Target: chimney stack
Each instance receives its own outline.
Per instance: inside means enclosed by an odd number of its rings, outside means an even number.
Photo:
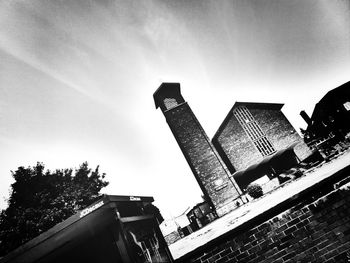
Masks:
[[[300,113],[301,116],[305,121],[308,125],[311,125],[312,124],[312,120],[311,119],[308,115],[303,109]]]

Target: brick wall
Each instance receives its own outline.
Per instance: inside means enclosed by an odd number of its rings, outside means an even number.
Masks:
[[[220,147],[228,158],[231,163],[236,171],[242,170],[262,160],[263,158],[239,123],[232,113],[229,114],[231,115],[230,119],[218,138],[218,143],[215,147]]]
[[[245,169],[251,165],[257,163],[263,159],[262,155],[256,148],[253,143],[234,116],[231,110],[228,121],[218,137],[217,140],[213,140],[214,145],[218,150],[222,158],[230,169],[231,173]],[[294,143],[298,143],[294,150],[299,159],[302,160],[311,154],[310,150],[282,112],[278,109],[255,108],[247,105],[248,109],[273,145],[276,151],[281,150],[286,148]]]
[[[239,197],[239,193],[233,182],[229,178],[230,173],[221,159],[198,121],[187,103],[184,103],[170,110],[164,112],[167,121],[189,165],[203,192],[208,194],[214,205],[219,216],[224,214],[235,208],[236,199]]]
[[[303,140],[293,127],[285,116],[280,110],[266,109],[249,109],[251,113],[257,121],[260,126],[263,130],[277,151],[285,148],[289,146],[294,143],[298,143],[297,147],[294,148],[294,151],[301,161],[311,154],[310,149],[306,145]]]
[[[302,262],[309,263],[314,262],[331,263],[350,262],[350,185],[324,195],[325,189],[317,187],[303,194],[302,198],[298,197],[300,201],[294,199],[292,206],[276,216],[264,215],[247,223],[240,228],[236,229],[198,249],[179,259],[175,262],[212,263],[234,262],[255,263],[287,263]]]

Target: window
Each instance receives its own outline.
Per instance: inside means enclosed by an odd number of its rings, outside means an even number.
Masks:
[[[177,106],[178,104],[175,98],[165,98],[164,100],[164,104],[167,110],[171,109]]]
[[[263,131],[247,108],[245,106],[241,106],[234,109],[233,113],[236,118],[255,146],[263,156],[265,156],[270,155],[276,151],[273,146],[271,142],[268,139]]]

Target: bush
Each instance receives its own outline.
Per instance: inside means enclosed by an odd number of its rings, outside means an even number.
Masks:
[[[291,175],[290,174],[282,173],[277,176],[279,183],[280,184],[282,184],[292,179]]]
[[[259,184],[253,183],[251,184],[249,184],[246,190],[249,195],[253,198],[256,199],[262,196],[263,196],[263,192],[262,188]]]

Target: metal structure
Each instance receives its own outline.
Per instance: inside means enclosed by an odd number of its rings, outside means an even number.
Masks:
[[[158,222],[152,214],[147,213],[147,207],[155,200],[151,197],[119,196],[105,195],[100,200],[35,238],[18,248],[0,260],[0,263],[8,263],[17,262],[29,263],[84,262],[99,262],[142,263],[173,262],[170,252],[159,228]]]

